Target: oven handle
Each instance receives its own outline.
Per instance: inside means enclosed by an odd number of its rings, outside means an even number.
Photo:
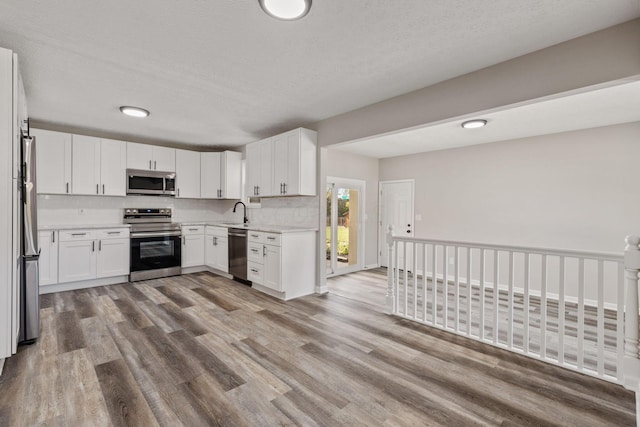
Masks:
[[[168,237],[181,236],[181,231],[173,231],[169,232],[163,231],[159,231],[161,232],[155,232],[135,233],[131,233],[130,237],[133,239],[139,238],[158,237]]]

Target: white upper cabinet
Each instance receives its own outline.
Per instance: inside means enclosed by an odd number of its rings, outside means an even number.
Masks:
[[[100,160],[100,190],[102,195],[122,196],[126,196],[126,143],[122,141],[106,139],[101,139]]]
[[[124,196],[126,191],[125,184],[126,146],[125,142],[79,135],[72,135],[72,194],[85,195],[107,195]]]
[[[176,152],[176,197],[181,198],[201,198],[201,161],[199,152],[177,149]]]
[[[43,194],[69,194],[71,191],[71,171],[72,151],[71,134],[37,129],[31,128],[30,132],[36,139],[37,192]]]
[[[150,170],[154,170],[168,172],[176,172],[176,150],[172,148],[127,142],[127,168],[131,169]]]
[[[100,139],[88,136],[72,135],[72,194],[83,195],[96,195],[101,194],[100,189]]]
[[[247,145],[246,155],[247,163],[247,182],[246,195],[251,196],[316,195],[316,147],[317,133],[307,129],[300,128],[254,143]]]
[[[218,153],[211,152],[201,153],[201,194],[202,198],[220,199],[240,199],[242,186],[242,154],[238,152],[228,151]]]

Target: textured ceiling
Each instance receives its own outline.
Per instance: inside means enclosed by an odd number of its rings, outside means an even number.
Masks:
[[[584,92],[560,96],[487,112],[479,112],[473,115],[457,118],[434,124],[334,146],[335,149],[378,158],[384,158],[418,153],[522,138],[640,121],[640,81],[630,81]],[[475,129],[462,129],[461,122],[473,118],[480,118],[488,120],[486,127]]]
[[[305,125],[457,76],[640,16],[639,0],[438,0],[317,0],[306,18],[293,22],[276,21],[262,12],[256,0],[112,0],[108,1],[86,0],[3,0],[0,4],[0,46],[12,49],[19,54],[32,119],[44,125],[81,128],[132,139],[191,145],[228,146],[240,145],[298,126]],[[118,113],[119,105],[136,105],[150,110],[152,115],[146,120],[134,120]]]

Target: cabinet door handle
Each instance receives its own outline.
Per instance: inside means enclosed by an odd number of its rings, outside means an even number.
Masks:
[[[55,243],[55,231],[52,231],[52,243]]]
[[[150,160],[149,163],[149,168],[150,170],[153,169],[152,166],[152,160]]]
[[[99,184],[96,184],[96,194],[99,194]]]
[[[257,191],[256,195],[260,195],[260,186],[257,186]]]
[[[184,235],[182,238],[183,247],[184,246],[186,245],[186,239]]]
[[[98,250],[101,251],[101,240],[99,240],[98,245]]]
[[[275,241],[275,237],[267,237],[267,240]]]
[[[177,191],[177,197],[180,197],[180,188],[178,188]]]
[[[263,245],[263,256],[266,256],[266,246]]]
[[[288,187],[287,183],[283,183],[283,194],[287,194],[287,185]]]
[[[251,272],[256,273],[258,273],[258,270],[254,268],[251,268]]]
[[[214,236],[213,239],[213,245],[216,246],[217,246],[217,237]]]
[[[95,252],[95,241],[92,241],[92,252]]]
[[[69,193],[69,182],[67,182],[66,185],[66,193]]]
[[[105,193],[105,184],[102,185],[102,191],[104,195]]]
[[[75,236],[84,236],[88,233],[73,233],[70,235]]]
[[[154,170],[157,170],[157,161],[154,160]]]

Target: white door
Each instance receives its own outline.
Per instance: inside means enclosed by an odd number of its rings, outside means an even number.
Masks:
[[[65,241],[59,243],[59,283],[63,283],[84,280],[94,279],[96,276],[96,240],[87,240],[85,241]]]
[[[130,261],[129,257],[130,249],[130,240],[126,238],[120,239],[106,239],[98,241],[98,253],[97,258],[96,277],[100,278],[117,276],[129,274],[129,267]]]
[[[158,171],[169,172],[175,172],[176,170],[175,158],[176,154],[176,150],[172,148],[153,146],[153,169]]]
[[[264,268],[264,281],[263,285],[277,291],[282,291],[281,272],[281,247],[270,245],[265,245]]]
[[[182,267],[191,267],[204,265],[205,261],[204,250],[204,244],[205,238],[203,234],[195,235],[188,235],[183,235],[182,262]]]
[[[181,198],[200,198],[201,194],[201,160],[199,152],[178,149],[176,152],[176,182],[177,192],[176,197]]]
[[[201,153],[201,192],[202,198],[215,199],[220,198],[221,184],[221,172],[220,168],[221,164],[221,153],[209,152]]]
[[[71,190],[71,135],[66,133],[33,129],[31,129],[31,134],[35,136],[37,141],[36,159],[37,177],[37,192],[43,194],[68,194]]]
[[[414,236],[414,180],[400,180],[398,181],[382,181],[380,184],[380,218],[379,241],[379,260],[380,266],[386,267],[389,265],[388,254],[388,246],[386,240],[389,225],[393,225],[393,231],[394,235],[408,236]],[[403,265],[403,254],[399,254],[399,265]],[[409,261],[411,258],[410,254],[406,254]]]
[[[131,169],[146,170],[153,170],[153,148],[151,145],[127,142],[127,168]]]
[[[72,194],[87,195],[96,195],[101,194],[100,185],[100,139],[93,137],[81,135],[72,135]]]
[[[361,270],[364,264],[364,250],[365,246],[364,237],[364,205],[365,181],[342,178],[327,177],[327,220],[326,224],[327,276],[343,274]]]
[[[100,188],[100,194],[116,196],[126,196],[126,143],[122,141],[106,139],[102,139],[100,145],[100,179],[101,183]]]
[[[54,229],[51,231],[40,231],[38,234],[38,242],[40,247],[39,270],[39,284],[42,286],[58,283],[58,242],[56,237],[57,233]]]

